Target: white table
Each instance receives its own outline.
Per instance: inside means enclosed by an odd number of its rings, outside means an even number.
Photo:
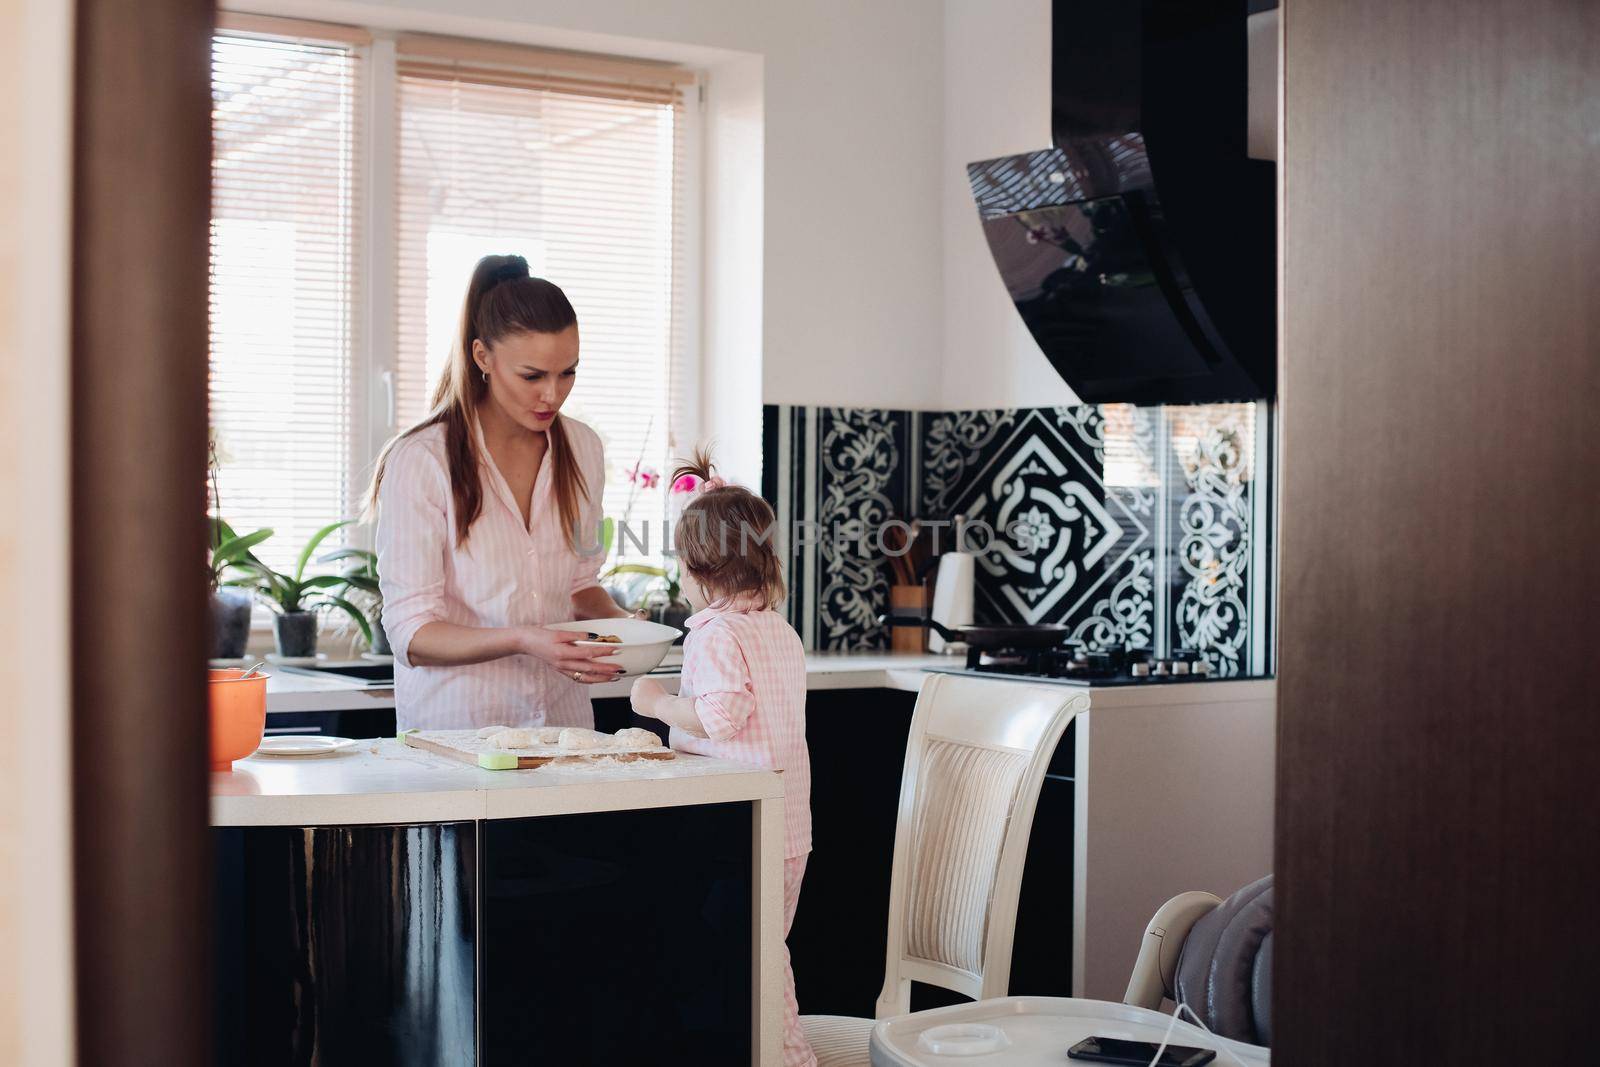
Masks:
[[[1161,1043],[1171,1016],[1147,1009],[1099,1000],[1032,997],[1006,997],[919,1012],[881,1021],[873,1029],[870,1046],[872,1067],[1055,1067],[1080,1062],[1067,1059],[1066,1051],[1081,1039],[1095,1035]],[[963,1023],[980,1023],[997,1027],[1009,1042],[1005,1050],[977,1055],[936,1055],[919,1046],[919,1038],[932,1028]],[[1171,1043],[1217,1050],[1214,1067],[1268,1067],[1271,1053],[1263,1048],[1214,1037],[1184,1020],[1172,1028]]]

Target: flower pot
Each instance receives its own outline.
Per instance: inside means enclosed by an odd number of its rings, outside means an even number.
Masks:
[[[230,771],[233,761],[249,755],[259,747],[264,731],[267,676],[261,672],[245,679],[243,669],[221,670],[212,669],[208,673],[210,735],[210,765],[212,770]]]
[[[371,652],[376,655],[392,655],[392,651],[382,619],[381,607],[373,616],[371,620],[372,632]]]
[[[658,603],[651,605],[650,612],[651,618],[658,623],[676,628],[681,631],[685,630],[685,623],[688,617],[693,613],[693,609],[687,604],[680,601],[671,603]],[[681,635],[673,644],[681,644],[684,639]]]
[[[277,654],[286,658],[309,657],[316,655],[319,617],[313,612],[294,612],[275,615],[273,623]]]
[[[211,595],[211,622],[212,626],[210,658],[236,659],[244,656],[248,640],[252,603],[251,595],[241,590],[233,589],[219,589]]]

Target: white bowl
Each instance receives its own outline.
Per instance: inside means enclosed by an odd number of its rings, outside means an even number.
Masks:
[[[645,620],[630,618],[609,618],[550,624],[550,629],[619,636],[623,641],[619,644],[583,640],[575,643],[585,648],[598,647],[617,650],[610,661],[622,665],[623,673],[618,677],[631,677],[649,673],[662,662],[673,643],[683,633],[678,629]]]

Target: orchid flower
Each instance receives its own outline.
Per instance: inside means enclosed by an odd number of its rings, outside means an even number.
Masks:
[[[631,483],[641,488],[648,489],[653,489],[659,484],[660,476],[658,472],[652,468],[637,464],[626,472]]]

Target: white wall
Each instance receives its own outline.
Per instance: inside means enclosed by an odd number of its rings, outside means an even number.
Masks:
[[[941,407],[953,409],[1077,404],[1076,397],[1043,356],[1009,299],[983,237],[964,169],[967,163],[1046,148],[1050,146],[1050,0],[944,0],[943,282],[945,290]]]

